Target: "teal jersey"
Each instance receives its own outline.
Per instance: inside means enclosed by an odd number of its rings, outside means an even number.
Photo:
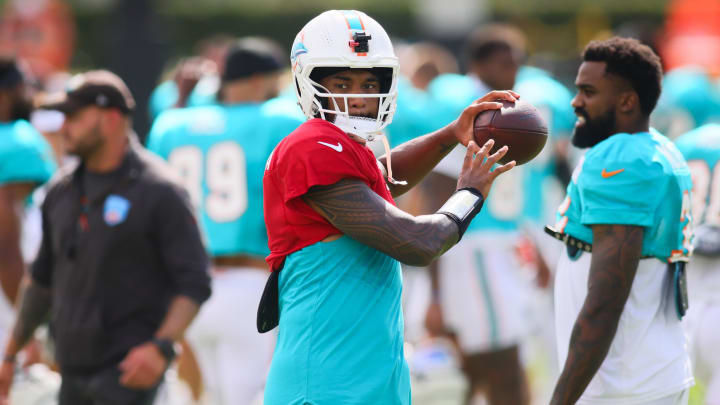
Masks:
[[[261,257],[269,255],[262,203],[262,180],[266,161],[275,145],[304,121],[297,105],[283,99],[275,99],[262,104],[219,105],[169,110],[160,115],[153,125],[147,141],[149,149],[164,158],[176,169],[189,192],[193,202],[198,210],[210,254],[214,256],[235,255],[240,254]]]
[[[339,404],[410,405],[410,376],[403,352],[403,319],[401,306],[402,276],[399,262],[383,253],[345,236],[331,242],[319,242],[288,255],[279,277],[279,299],[280,311],[279,334],[265,390],[264,405],[330,405]]]
[[[438,129],[444,125],[437,124],[437,121],[432,119],[431,115],[435,112],[434,106],[430,103],[431,99],[425,91],[416,88],[405,78],[401,76],[398,80],[398,95],[395,113],[392,122],[388,126],[386,130],[391,147],[394,147],[410,140]]]
[[[656,107],[651,117],[651,125],[673,139],[684,133],[707,123],[720,122],[720,94],[717,89],[712,83],[707,73],[699,67],[681,67],[668,72],[663,78],[662,91]]]
[[[672,260],[685,260],[691,252],[692,234],[692,216],[690,207],[692,182],[689,169],[682,155],[670,140],[654,130],[650,133],[616,134],[589,149],[577,167],[568,186],[566,199],[558,210],[556,227],[561,231],[588,243],[593,241],[591,225],[602,224],[633,225],[645,228],[642,255],[655,257],[663,261]]]
[[[19,120],[9,123],[0,123],[0,185],[11,183],[34,183],[38,185],[42,184],[49,180],[56,168],[51,148],[41,134],[35,130],[30,123],[24,120]]]
[[[705,224],[720,225],[720,164],[720,124],[707,124],[681,136],[674,142],[687,161],[692,175],[693,181],[692,208],[694,224],[699,225]]]
[[[178,91],[177,86],[174,81],[170,80],[160,83],[151,94],[149,102],[150,117],[154,119],[161,113],[166,110],[173,108],[178,99]],[[209,77],[199,81],[189,96],[187,103],[187,107],[211,105],[217,103],[216,94],[219,84],[219,79],[213,77]]]

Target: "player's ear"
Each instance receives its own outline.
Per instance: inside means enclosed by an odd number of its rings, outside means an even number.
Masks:
[[[618,105],[620,112],[625,113],[629,113],[636,109],[640,107],[638,94],[634,91],[625,91],[620,94],[620,101]]]

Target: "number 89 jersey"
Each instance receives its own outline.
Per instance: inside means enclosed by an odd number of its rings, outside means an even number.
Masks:
[[[263,257],[269,254],[263,214],[262,194],[262,181],[266,160],[277,143],[303,122],[304,118],[295,104],[283,99],[275,99],[262,104],[219,105],[169,110],[161,114],[154,123],[147,141],[148,148],[168,161],[179,175],[198,211],[210,254],[216,256],[246,255]]]
[[[611,224],[640,226],[645,228],[642,252],[642,256],[655,257],[663,261],[687,260],[692,250],[692,216],[690,206],[692,184],[689,169],[683,157],[671,141],[655,131],[631,134],[622,133],[613,135],[590,149],[578,165],[568,186],[566,198],[558,210],[556,228],[561,231],[587,243],[593,243],[591,224]]]

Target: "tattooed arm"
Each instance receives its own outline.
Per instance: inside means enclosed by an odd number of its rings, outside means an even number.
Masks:
[[[330,186],[316,186],[303,196],[304,201],[346,235],[350,236],[362,243],[375,248],[404,263],[416,266],[425,266],[456,243],[458,239],[458,226],[444,214],[425,215],[414,217],[389,203],[377,194],[361,181],[356,179],[344,179]]]
[[[401,195],[417,184],[459,143],[466,145],[473,139],[473,126],[475,117],[482,111],[501,108],[502,104],[493,101],[500,99],[514,102],[520,97],[517,93],[510,91],[492,91],[476,101],[465,109],[457,119],[443,128],[431,133],[406,142],[394,148],[391,152],[391,164],[393,179],[407,181],[405,186],[388,183],[393,197]],[[384,168],[388,168],[387,155],[379,158]]]
[[[418,266],[425,266],[458,242],[459,230],[457,224],[443,214],[412,216],[389,203],[372,190],[363,182],[357,179],[345,178],[332,185],[324,186],[314,186],[301,198],[340,231],[362,243],[377,249],[406,264]],[[494,143],[491,139],[481,149],[473,142],[469,143],[457,187],[475,187],[486,197],[496,176],[514,167],[513,161],[489,171],[492,167],[507,151],[507,147],[502,147],[492,155],[487,156]]]
[[[551,401],[551,405],[574,404],[578,400],[605,359],[615,335],[619,320],[630,292],[640,258],[644,231],[642,227],[613,225],[593,225],[593,250],[588,282],[588,292],[583,306],[578,316],[571,335],[568,355]]]

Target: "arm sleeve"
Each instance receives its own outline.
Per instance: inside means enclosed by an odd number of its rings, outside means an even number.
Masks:
[[[357,178],[369,184],[370,180],[367,174],[363,172],[363,161],[357,154],[349,138],[336,136],[313,136],[293,143],[280,151],[281,155],[277,157],[276,174],[277,183],[282,191],[285,203],[304,194],[313,186],[333,184],[345,178]],[[373,169],[378,170],[376,165]]]
[[[664,197],[667,184],[664,178],[663,169],[660,163],[638,159],[631,161],[610,161],[599,159],[587,159],[578,180],[581,202],[581,221],[584,225],[601,224],[631,225],[647,227],[653,224],[655,212],[660,198]]]
[[[201,304],[210,296],[209,262],[198,225],[189,201],[189,197],[185,191],[179,187],[167,186],[162,192],[155,210],[153,227],[155,231],[156,243],[163,263],[175,285],[177,294],[186,296]]]
[[[42,234],[41,245],[37,255],[30,269],[32,279],[43,287],[48,288],[52,285],[53,251],[51,236],[50,224],[48,220],[47,210],[47,206],[49,198],[49,193],[42,206]]]

